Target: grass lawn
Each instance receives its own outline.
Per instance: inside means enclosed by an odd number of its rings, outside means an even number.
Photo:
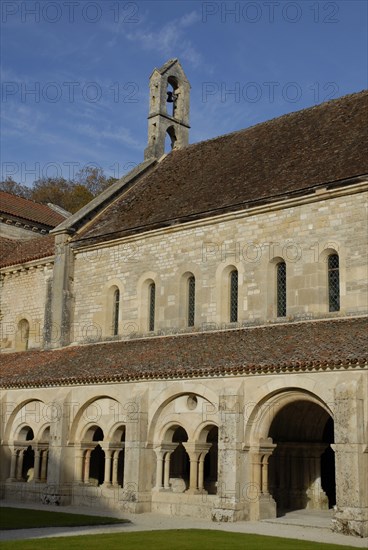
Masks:
[[[83,515],[49,511],[6,507],[0,507],[0,530],[36,528],[43,527],[60,527],[98,525],[114,524],[127,522],[127,520],[107,517]]]
[[[117,550],[122,548],[126,550],[140,550],[144,548],[151,550],[205,550],[309,550],[339,550],[348,549],[353,550],[354,547],[309,542],[290,539],[208,530],[193,530],[152,531],[97,535],[89,535],[73,537],[64,537],[22,541],[2,542],[2,550],[44,550],[58,550],[68,548],[68,550],[80,550],[80,548],[88,548],[88,550]]]

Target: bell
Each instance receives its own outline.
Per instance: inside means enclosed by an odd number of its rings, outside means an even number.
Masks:
[[[174,103],[174,95],[172,91],[168,91],[167,94],[168,98],[167,96],[167,102],[170,103]]]

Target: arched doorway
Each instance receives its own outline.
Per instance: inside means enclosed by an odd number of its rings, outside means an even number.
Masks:
[[[287,511],[302,509],[327,509],[335,504],[335,476],[334,453],[331,447],[333,441],[333,420],[329,413],[320,405],[315,402],[301,398],[282,407],[274,417],[269,429],[269,435],[276,447],[269,459],[269,490],[277,505],[277,515],[282,515]]]

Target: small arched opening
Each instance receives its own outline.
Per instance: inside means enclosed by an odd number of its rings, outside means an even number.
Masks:
[[[187,433],[185,429],[179,426],[174,430],[172,437],[172,443],[178,443],[176,448],[171,455],[170,464],[170,478],[178,478],[183,479],[187,488],[189,485],[189,477],[190,467],[189,458],[187,453],[182,443],[188,441],[188,437]]]
[[[174,126],[169,126],[166,131],[165,144],[165,153],[168,153],[175,149],[177,140],[177,138]]]
[[[102,429],[99,427],[89,429],[86,435],[92,436],[92,442],[97,442],[98,444],[91,449],[86,451],[86,461],[89,457],[89,466],[88,479],[85,479],[85,481],[94,485],[100,485],[104,483],[105,463],[105,454],[100,444],[104,439],[104,435]]]

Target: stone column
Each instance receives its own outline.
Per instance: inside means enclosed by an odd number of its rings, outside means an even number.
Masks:
[[[17,469],[16,474],[16,479],[17,481],[21,481],[23,478],[22,479],[23,460],[26,449],[20,449],[18,453]]]
[[[48,450],[44,450],[43,452],[42,450],[41,463],[41,467],[40,476],[41,482],[45,482],[47,481],[48,461],[49,452]]]
[[[104,449],[105,455],[105,459],[104,480],[104,486],[111,486],[111,475],[112,455],[112,451],[108,449]]]
[[[120,450],[115,450],[113,454],[112,471],[112,484],[114,487],[118,486],[118,480],[117,482],[118,474],[118,465]]]
[[[170,487],[169,483],[170,465],[170,459],[172,451],[169,451],[165,453],[164,462],[164,489],[169,489]]]
[[[263,455],[262,462],[262,493],[265,494],[269,494],[268,472],[268,465],[269,457],[270,457],[272,453],[271,452]]]
[[[80,448],[79,449],[77,448],[75,452],[75,480],[74,478],[75,483],[79,484],[83,483],[84,477],[84,450]]]
[[[187,493],[194,494],[198,493],[198,461],[200,453],[199,451],[195,449],[195,443],[191,442],[182,442],[183,445],[189,457],[190,463],[189,487],[186,492]]]
[[[40,480],[40,466],[41,450],[39,449],[35,449],[34,452],[34,474],[33,481],[35,482],[39,482]]]
[[[156,454],[157,459],[156,464],[156,481],[155,490],[159,491],[163,489],[164,485],[163,484],[163,475],[164,451],[160,448],[162,447],[157,447],[159,448],[154,449]]]
[[[209,450],[211,446],[211,443],[193,442],[183,442],[183,445],[188,454],[190,462],[190,472],[189,489],[185,492],[189,493],[196,494],[203,491],[203,463],[205,455]],[[200,473],[200,458],[203,453],[202,470]],[[199,483],[199,479],[201,475],[201,483],[202,487],[200,489]]]
[[[157,458],[156,479],[156,483],[155,490],[161,490],[170,488],[169,482],[170,466],[170,460],[172,452],[178,447],[179,443],[166,442],[168,443],[163,443],[159,446],[155,448]]]
[[[208,445],[208,449],[203,451],[200,455],[199,459],[198,470],[198,488],[199,492],[203,493],[207,492],[204,488],[204,464],[205,458],[211,446],[211,444],[206,444]]]
[[[89,483],[90,465],[90,458],[92,450],[93,449],[87,449],[84,455],[83,466],[83,479],[84,483],[88,484]]]
[[[254,479],[256,486],[258,486],[260,495],[258,505],[259,503],[259,519],[264,519],[276,517],[276,503],[269,493],[269,487],[268,478],[269,474],[268,469],[268,461],[273,452],[276,447],[271,438],[269,437],[260,439],[259,450],[255,457],[255,479]]]
[[[261,484],[262,476],[262,464],[261,457],[259,453],[255,453],[253,456],[252,465],[253,463],[253,473],[252,480],[254,487],[254,493],[260,495],[262,491],[262,482]]]
[[[17,460],[18,452],[17,450],[13,450],[11,456],[10,474],[9,481],[15,481],[16,477],[16,472]]]

